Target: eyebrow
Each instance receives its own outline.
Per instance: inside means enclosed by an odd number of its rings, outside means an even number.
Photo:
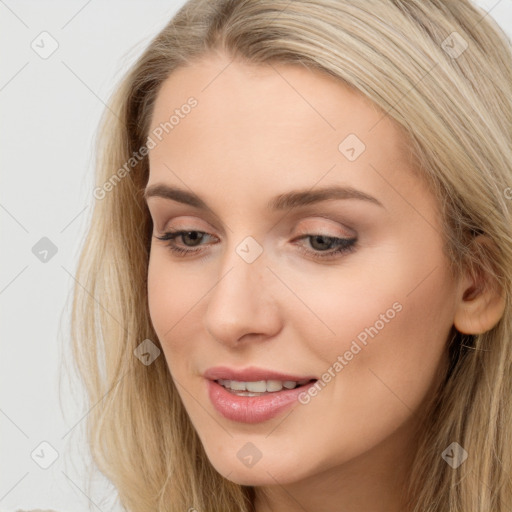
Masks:
[[[377,205],[384,208],[381,202],[374,197],[361,191],[350,187],[333,186],[314,190],[297,190],[278,195],[270,200],[267,204],[267,209],[274,211],[291,210],[306,206],[323,201],[337,199],[356,199],[366,201]],[[199,196],[192,192],[179,188],[157,183],[148,187],[144,191],[144,198],[147,202],[148,197],[159,197],[180,202],[214,214],[213,209],[204,202]]]

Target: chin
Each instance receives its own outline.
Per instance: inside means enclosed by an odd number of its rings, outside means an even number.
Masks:
[[[228,480],[238,485],[255,486],[262,486],[275,485],[277,480],[281,484],[289,484],[299,479],[302,475],[297,474],[297,466],[294,464],[288,464],[282,460],[277,461],[273,460],[264,462],[263,459],[254,464],[252,467],[245,467],[235,454],[235,460],[210,461],[216,471]]]

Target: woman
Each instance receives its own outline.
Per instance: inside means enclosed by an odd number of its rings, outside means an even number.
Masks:
[[[129,511],[322,511],[505,512],[512,508],[511,402],[512,160],[512,61],[509,42],[491,18],[467,1],[263,0],[189,0],[149,46],[121,83],[106,113],[100,135],[95,210],[79,263],[73,313],[73,352],[89,395],[88,436],[95,462],[117,488],[122,505]]]

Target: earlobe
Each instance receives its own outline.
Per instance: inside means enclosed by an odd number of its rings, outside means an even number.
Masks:
[[[506,302],[503,289],[493,276],[481,269],[476,275],[467,274],[461,282],[457,307],[454,318],[454,326],[460,333],[474,335],[486,332],[493,328],[499,321],[503,315],[506,306]],[[485,236],[481,235],[473,242],[484,244],[490,244],[490,241]]]

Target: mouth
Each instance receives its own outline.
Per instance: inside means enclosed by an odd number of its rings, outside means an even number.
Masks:
[[[314,383],[318,379],[284,380],[279,380],[273,379],[269,380],[245,381],[221,379],[213,380],[225,389],[230,393],[234,395],[241,396],[256,397],[280,392],[283,390],[291,390],[309,385],[310,383]]]
[[[242,423],[256,423],[263,422],[282,414],[290,407],[300,402],[300,397],[319,380],[314,375],[300,374],[291,374],[255,366],[240,368],[218,366],[207,369],[203,375],[206,385],[206,393],[211,403],[219,414],[232,421]]]
[[[204,375],[206,382],[206,393],[211,403],[218,413],[225,418],[234,422],[252,424],[264,422],[284,413],[287,409],[300,401],[300,396],[307,392],[319,379],[309,376],[290,375],[252,367],[254,368],[243,370],[237,370],[222,368],[209,369]]]

